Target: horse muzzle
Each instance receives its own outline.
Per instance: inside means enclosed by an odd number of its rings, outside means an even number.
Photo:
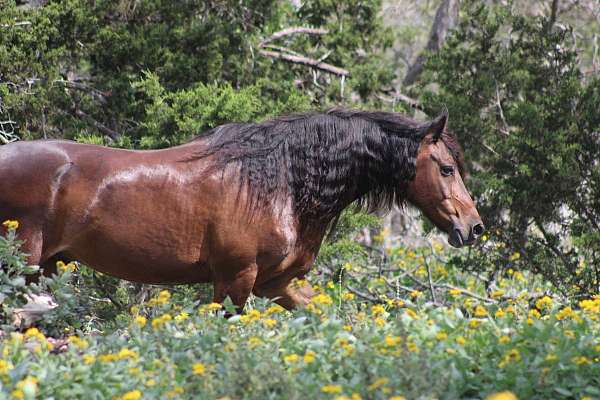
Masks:
[[[482,222],[480,221],[470,225],[467,231],[459,225],[454,225],[452,230],[448,236],[448,243],[452,246],[458,248],[471,245],[475,242],[477,238],[481,236],[485,232],[485,228]]]

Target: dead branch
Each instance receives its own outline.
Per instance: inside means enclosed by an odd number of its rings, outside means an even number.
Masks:
[[[499,115],[502,123],[503,124],[503,128],[497,128],[500,132],[507,136],[511,135],[510,134],[510,129],[508,125],[504,115],[503,110],[500,99],[499,89],[497,83],[496,86],[496,105],[499,111]]]
[[[320,70],[331,73],[335,75],[342,76],[349,76],[349,71],[345,69],[337,67],[327,63],[321,62],[317,60],[306,57],[305,56],[295,55],[261,49],[258,54],[276,59],[280,59],[287,62],[297,64],[309,66],[314,68]]]
[[[416,100],[405,95],[401,93],[395,92],[392,98],[388,98],[380,95],[376,95],[377,98],[382,101],[395,104],[399,101],[404,103],[408,105],[409,107],[424,111],[424,107]]]
[[[362,292],[358,290],[347,284],[343,285],[352,293],[366,300],[373,302],[382,302],[378,299],[368,294]]]
[[[288,36],[300,33],[315,35],[323,35],[328,33],[329,31],[325,29],[319,28],[294,27],[293,27],[290,27],[275,33],[271,36],[260,43],[258,47],[262,47],[271,42],[286,36]]]
[[[3,28],[19,27],[24,26],[30,26],[32,23],[29,21],[20,21],[22,22],[17,22],[13,24],[0,24],[0,27]]]
[[[104,105],[107,103],[107,95],[103,92],[95,88],[88,85],[70,80],[64,80],[55,80],[51,82],[54,84],[56,83],[61,84],[70,89],[75,89],[91,95],[95,99]]]
[[[483,297],[476,294],[468,290],[451,285],[447,284],[441,284],[443,285],[438,285],[438,287],[453,290],[459,290],[462,294],[479,300],[483,302],[490,303],[497,303],[497,301],[492,299]]]

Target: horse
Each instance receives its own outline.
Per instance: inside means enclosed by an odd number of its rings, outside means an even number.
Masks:
[[[47,275],[56,271],[56,260],[77,260],[105,274],[140,283],[157,284],[214,283],[214,302],[221,303],[228,296],[240,311],[251,293],[271,299],[287,309],[308,305],[313,294],[310,286],[291,285],[294,278],[302,279],[313,265],[322,242],[344,209],[354,204],[371,211],[409,203],[419,208],[438,228],[447,233],[450,246],[458,247],[472,244],[486,229],[463,182],[464,170],[463,152],[454,134],[447,130],[448,111],[423,124],[399,113],[336,110],[289,115],[258,123],[232,123],[219,126],[184,144],[166,149],[136,151],[58,140],[16,142],[0,147],[0,222],[8,219],[20,221],[19,233],[30,264],[40,265]]]

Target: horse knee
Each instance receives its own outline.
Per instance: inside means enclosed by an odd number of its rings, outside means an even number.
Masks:
[[[234,305],[240,309],[242,309],[254,286],[258,269],[255,264],[240,271],[233,276],[229,276],[221,274],[215,274],[214,281],[214,289],[213,302],[222,303],[226,297],[230,297]]]

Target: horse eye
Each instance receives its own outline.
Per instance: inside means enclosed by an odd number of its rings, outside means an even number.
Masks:
[[[451,166],[442,166],[441,169],[441,174],[446,177],[454,175],[454,168]]]

